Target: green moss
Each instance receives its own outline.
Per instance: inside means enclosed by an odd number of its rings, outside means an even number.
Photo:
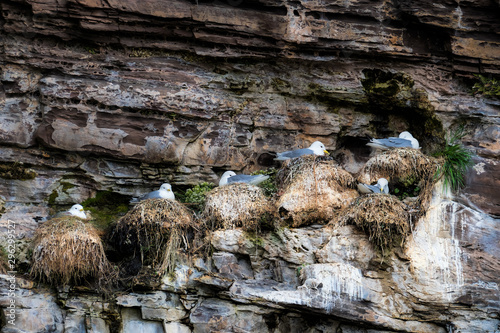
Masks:
[[[9,179],[20,180],[24,181],[34,179],[38,174],[33,170],[25,167],[22,162],[15,162],[13,163],[4,163],[0,164],[0,178]]]
[[[444,130],[441,122],[435,113],[435,109],[429,100],[426,91],[420,88],[415,88],[413,79],[407,73],[395,73],[388,71],[384,71],[377,69],[364,69],[363,73],[365,77],[361,82],[368,99],[368,105],[367,110],[372,113],[384,116],[388,119],[390,115],[396,115],[406,121],[412,135],[420,140],[421,145],[427,153],[431,153],[444,143]]]
[[[58,197],[58,194],[56,190],[53,190],[49,196],[48,201],[48,203],[50,206],[55,205],[57,197]]]
[[[215,186],[215,184],[207,182],[203,182],[203,183],[195,185],[193,188],[187,189],[185,193],[180,193],[177,195],[177,199],[182,202],[187,203],[189,207],[198,212],[202,211],[204,207],[207,192],[211,191]]]
[[[361,80],[362,85],[366,93],[368,94],[387,97],[393,97],[401,92],[410,90],[414,85],[413,79],[408,75],[404,73],[395,73],[387,72],[377,69],[366,69],[362,71],[366,78]]]
[[[259,170],[255,172],[252,173],[252,175],[269,175],[270,177],[265,181],[259,184],[260,185],[257,185],[263,189],[266,196],[272,196],[277,193],[276,176],[277,170],[274,168],[268,168],[270,169]]]
[[[96,227],[102,230],[107,229],[109,225],[117,220],[117,219],[128,211],[129,197],[110,191],[98,191],[95,196],[82,202],[83,209],[90,211],[92,218],[92,224]]]
[[[500,97],[500,81],[495,78],[491,76],[487,77],[480,75],[475,75],[476,78],[478,78],[478,82],[476,82],[472,88],[472,95],[482,95],[488,97],[496,97],[496,98]]]
[[[264,240],[262,237],[261,238],[257,232],[251,232],[247,231],[245,235],[246,235],[246,237],[250,242],[256,246],[261,247],[265,246],[264,245]]]

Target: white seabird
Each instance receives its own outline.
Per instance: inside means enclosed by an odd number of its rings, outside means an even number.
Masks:
[[[78,217],[83,219],[87,219],[86,213],[85,212],[83,206],[79,204],[74,204],[67,212],[66,211],[64,215],[70,215]]]
[[[231,171],[226,171],[222,176],[219,182],[219,186],[222,186],[234,183],[245,183],[253,185],[256,185],[268,179],[270,177],[267,175],[246,175],[242,174],[238,175],[235,172]]]
[[[372,138],[367,145],[377,149],[381,149],[385,150],[395,148],[403,148],[407,147],[409,148],[420,149],[418,140],[413,137],[409,132],[405,131],[400,134],[398,138],[392,137],[382,139],[378,139]]]
[[[319,141],[316,141],[308,148],[299,149],[291,151],[287,151],[279,153],[277,153],[277,157],[274,160],[282,161],[297,157],[304,155],[310,155],[312,154],[320,156],[329,155],[329,154],[324,145],[324,144]]]
[[[362,194],[379,193],[389,194],[388,180],[384,178],[379,178],[377,184],[375,185],[370,185],[362,183],[358,183],[357,187],[358,187],[359,192],[364,193]]]
[[[158,198],[175,200],[175,196],[173,192],[170,184],[166,183],[162,184],[159,190],[153,191],[142,196],[138,198],[133,198],[130,203],[134,203],[148,199],[158,199]]]

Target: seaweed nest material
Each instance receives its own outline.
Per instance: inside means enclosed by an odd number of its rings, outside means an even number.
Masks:
[[[360,197],[353,201],[350,206],[343,210],[343,214],[339,221],[341,225],[353,224],[367,232],[369,238],[383,253],[384,249],[389,249],[395,246],[402,246],[407,236],[411,231],[409,215],[406,209],[406,205],[394,196],[383,194],[368,194]]]
[[[206,221],[211,224],[212,230],[219,229],[231,229],[239,227],[245,230],[250,230],[257,231],[263,223],[267,223],[270,216],[271,209],[270,200],[265,195],[263,189],[256,186],[243,183],[236,183],[215,188],[207,194],[205,204],[203,215]]]
[[[277,202],[278,212],[283,219],[292,221],[291,226],[296,227],[316,222],[325,222],[333,218],[337,211],[347,206],[358,196],[358,192],[353,189],[354,179],[348,172],[342,169],[330,157],[319,157],[312,155],[308,155],[285,161],[277,176],[277,181],[279,185],[281,195]]]
[[[435,180],[434,176],[438,167],[442,164],[442,160],[424,155],[420,150],[409,148],[402,148],[386,151],[377,155],[367,161],[360,173],[359,180],[361,182],[369,184],[376,182],[380,178],[384,178],[388,179],[391,187],[404,186],[410,183],[419,185],[420,191],[417,199],[409,203],[412,218],[417,218],[423,215],[427,209],[429,205]]]
[[[141,202],[118,221],[110,236],[110,241],[123,256],[139,255],[143,266],[150,265],[163,271],[172,272],[175,267],[176,258],[180,250],[188,251],[190,246],[189,239],[196,227],[190,212],[184,205],[176,201],[167,199],[149,199]]]
[[[90,278],[95,278],[100,286],[104,286],[110,281],[112,274],[112,268],[106,257],[104,249],[98,230],[88,223],[77,217],[65,216],[49,220],[36,230],[32,244],[33,249],[31,275],[53,285],[76,283],[80,283]]]

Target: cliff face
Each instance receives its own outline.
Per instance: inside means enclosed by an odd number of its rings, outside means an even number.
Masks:
[[[205,181],[217,182],[222,170],[249,172],[275,165],[273,153],[306,146],[320,139],[349,173],[356,173],[367,159],[366,136],[385,137],[407,129],[419,140],[424,152],[432,153],[443,143],[445,131],[464,124],[467,131],[464,144],[476,153],[466,188],[453,198],[442,198],[436,192],[430,212],[418,222],[406,249],[383,265],[373,265],[371,245],[363,234],[351,227],[333,231],[322,228],[291,229],[277,236],[264,235],[259,247],[236,230],[214,234],[214,271],[224,275],[224,279],[202,278],[206,271],[202,264],[190,275],[179,265],[176,281],[166,280],[146,297],[134,293],[122,296],[110,311],[91,296],[34,289],[30,282],[21,282],[20,318],[44,318],[23,331],[63,330],[115,330],[111,319],[120,318],[124,332],[143,325],[150,331],[160,330],[164,318],[172,330],[185,331],[332,331],[397,330],[414,332],[498,330],[499,290],[499,232],[500,200],[496,190],[500,185],[499,100],[469,94],[475,74],[500,75],[499,1],[281,1],[275,0],[179,1],[14,0],[1,2],[0,125],[0,164],[7,170],[0,175],[0,204],[4,207],[0,227],[6,233],[9,219],[15,221],[17,238],[30,237],[50,207],[80,202],[106,189],[130,197],[154,189],[165,180],[177,188]],[[323,288],[314,288],[314,280],[323,280]],[[295,274],[303,264],[302,280]],[[6,326],[2,330],[10,333],[16,329]]]

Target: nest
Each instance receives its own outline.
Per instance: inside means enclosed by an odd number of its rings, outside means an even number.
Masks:
[[[259,187],[243,183],[236,183],[215,188],[206,195],[205,208],[203,214],[206,220],[212,224],[212,229],[232,229],[236,227],[240,227],[245,230],[251,230],[256,231],[260,228],[261,224],[267,222],[271,211],[271,207],[269,202],[269,198],[265,196],[264,191]]]
[[[121,254],[123,256],[140,255],[142,265],[150,265],[154,267],[158,267],[162,270],[171,271],[175,268],[176,254],[181,250],[188,251],[190,243],[188,239],[193,233],[195,226],[192,216],[189,210],[179,202],[167,199],[149,199],[139,203],[130,211],[118,221],[111,234],[110,241]]]
[[[395,246],[402,246],[406,237],[411,231],[411,224],[406,205],[397,198],[391,195],[381,194],[368,194],[354,200],[351,205],[344,210],[342,216],[339,221],[341,225],[353,224],[367,232],[370,240],[379,248],[383,251],[385,249],[389,249]]]
[[[105,255],[104,248],[98,230],[90,224],[77,217],[66,216],[49,220],[36,230],[32,244],[33,248],[31,275],[53,285],[79,283],[89,278],[96,278],[101,286],[103,282],[109,282],[112,271],[111,266]]]
[[[277,201],[278,210],[281,217],[292,222],[291,226],[296,227],[316,222],[325,222],[334,217],[335,212],[349,205],[358,196],[358,192],[353,189],[354,179],[348,172],[340,168],[331,158],[319,157],[310,155],[299,158],[285,161],[277,176],[278,185],[282,194]]]
[[[418,200],[414,201],[410,204],[410,210],[412,213],[412,218],[417,218],[423,215],[427,209],[430,201],[435,180],[434,176],[438,167],[441,162],[437,159],[424,155],[420,150],[408,148],[401,148],[386,151],[370,159],[365,165],[360,173],[359,181],[363,183],[371,184],[375,182],[380,178],[384,178],[388,179],[390,183],[404,183],[411,179],[415,183],[419,183],[421,188]]]

